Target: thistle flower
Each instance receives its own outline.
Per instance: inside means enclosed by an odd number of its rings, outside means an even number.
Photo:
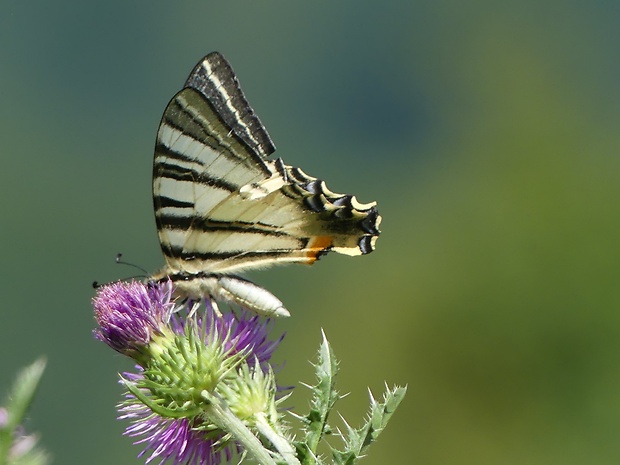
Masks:
[[[138,359],[155,337],[164,335],[170,331],[168,324],[173,311],[174,305],[171,301],[172,286],[170,282],[159,285],[147,285],[137,282],[117,282],[99,288],[97,295],[93,301],[95,317],[99,327],[94,333],[96,338],[104,342],[113,349],[125,355]]]
[[[248,451],[248,447],[262,447],[248,429],[258,431],[270,424],[274,431],[280,431],[276,406],[276,387],[269,360],[282,337],[274,341],[268,339],[270,323],[245,310],[219,316],[207,300],[203,314],[198,313],[190,303],[177,308],[171,300],[172,290],[171,283],[145,285],[138,282],[111,284],[100,289],[94,301],[95,317],[100,326],[94,336],[117,351],[133,358],[138,364],[138,372],[122,374],[121,381],[127,389],[124,402],[119,405],[120,418],[132,421],[124,433],[145,446],[140,456],[147,455],[146,464],[154,461],[193,465],[212,465],[231,458],[234,453]],[[274,463],[268,453],[263,451],[264,463]]]

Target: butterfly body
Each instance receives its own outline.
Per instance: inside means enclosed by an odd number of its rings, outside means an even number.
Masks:
[[[156,141],[153,176],[154,207],[160,242],[167,265],[154,279],[172,278],[179,294],[192,299],[209,296],[237,303],[265,315],[288,314],[281,301],[264,289],[232,273],[284,263],[312,263],[330,250],[354,256],[374,251],[380,219],[374,203],[361,204],[352,196],[331,192],[323,181],[312,177],[278,159],[271,160],[267,158],[276,149],[270,137],[246,100],[231,67],[221,55],[214,52],[203,59],[194,69],[183,88],[168,104],[161,121]]]

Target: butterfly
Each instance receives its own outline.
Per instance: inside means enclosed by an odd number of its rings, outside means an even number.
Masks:
[[[306,175],[301,169],[286,165],[280,158],[268,159],[275,149],[271,138],[247,101],[231,66],[219,52],[212,52],[196,65],[182,89],[171,100],[164,111],[157,135],[153,169],[153,201],[158,234],[166,265],[153,279],[173,281],[178,295],[193,300],[212,298],[235,303],[265,316],[289,316],[288,312],[281,301],[270,292],[234,273],[278,264],[295,263],[311,264],[330,251],[351,255],[367,254],[374,250],[381,219],[374,203],[360,204],[354,196],[331,192],[322,180]]]

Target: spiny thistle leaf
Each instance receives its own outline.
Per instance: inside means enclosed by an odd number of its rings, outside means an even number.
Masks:
[[[323,463],[317,455],[317,448],[320,441],[325,434],[332,434],[327,422],[330,412],[337,400],[341,398],[335,388],[335,380],[338,369],[338,363],[323,331],[323,340],[319,350],[317,363],[313,364],[318,382],[313,386],[309,386],[313,394],[310,413],[303,417],[298,417],[304,424],[305,440],[295,444],[301,464],[310,465]]]
[[[339,465],[351,465],[364,455],[367,449],[377,438],[384,428],[406,393],[406,387],[400,387],[396,386],[392,389],[387,388],[382,402],[378,403],[370,392],[370,410],[367,417],[366,423],[359,429],[355,429],[351,427],[345,422],[346,432],[339,432],[345,442],[343,451],[333,450],[332,453],[335,463]]]

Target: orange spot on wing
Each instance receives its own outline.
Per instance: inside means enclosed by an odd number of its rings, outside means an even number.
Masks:
[[[314,263],[318,259],[320,254],[333,245],[333,236],[315,236],[308,244],[308,250],[307,255],[309,264]]]

